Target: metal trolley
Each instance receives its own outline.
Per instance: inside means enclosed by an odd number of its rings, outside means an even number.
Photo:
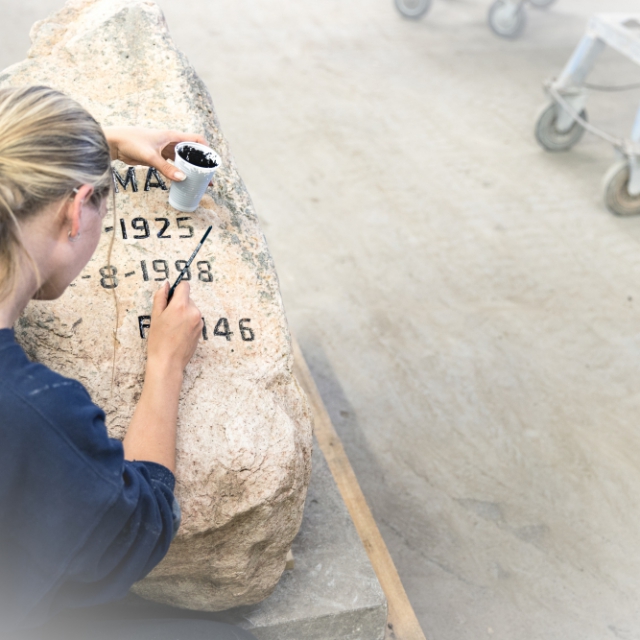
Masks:
[[[545,8],[551,5],[556,0],[496,0],[490,7],[488,15],[488,23],[493,32],[500,37],[511,39],[517,38],[523,31],[526,25],[526,5],[529,4],[537,8]],[[432,0],[394,0],[396,8],[404,17],[417,20],[427,13],[432,4]]]
[[[417,20],[427,13],[431,6],[433,0],[394,0],[397,10],[406,18]]]
[[[556,1],[554,0],[496,0],[490,7],[488,15],[488,22],[490,27],[495,34],[501,37],[509,39],[515,39],[521,35],[526,25],[527,17],[525,5],[529,4],[537,8],[547,8]]]
[[[640,65],[640,14],[596,14],[590,19],[587,30],[558,79],[545,82],[545,89],[551,100],[540,112],[535,128],[535,135],[538,142],[545,150],[552,152],[569,150],[580,140],[586,130],[610,142],[617,151],[620,159],[610,168],[603,181],[604,200],[610,212],[623,216],[640,214],[640,109],[637,114],[630,138],[626,139],[617,138],[590,124],[587,119],[586,106],[590,90],[623,90],[640,88],[640,84],[617,87],[604,87],[591,85],[585,81],[596,61],[607,45]]]

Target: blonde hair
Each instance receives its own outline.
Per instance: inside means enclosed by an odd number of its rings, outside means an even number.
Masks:
[[[18,274],[21,252],[26,253],[20,238],[20,221],[37,214],[50,204],[73,196],[74,189],[84,184],[92,185],[94,189],[90,202],[97,207],[112,189],[110,150],[102,128],[92,116],[78,103],[62,93],[45,86],[0,88],[0,301],[13,292]]]

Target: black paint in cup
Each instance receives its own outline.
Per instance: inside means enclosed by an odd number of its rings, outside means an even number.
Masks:
[[[210,153],[206,153],[189,145],[184,145],[179,149],[178,153],[184,160],[190,164],[200,168],[209,169],[217,167],[217,163]]]

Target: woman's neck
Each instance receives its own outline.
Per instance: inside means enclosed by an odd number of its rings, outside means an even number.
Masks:
[[[32,267],[24,265],[19,272],[19,276],[17,280],[15,289],[9,296],[0,302],[0,329],[12,328],[26,307],[37,291],[37,282],[34,276]]]
[[[24,251],[20,252],[14,289],[8,297],[0,301],[0,328],[12,328],[30,301],[36,294],[43,281],[47,280],[50,269],[50,259],[54,249],[51,241],[52,233],[50,228],[52,223],[46,214],[33,216],[20,225],[22,242]]]

